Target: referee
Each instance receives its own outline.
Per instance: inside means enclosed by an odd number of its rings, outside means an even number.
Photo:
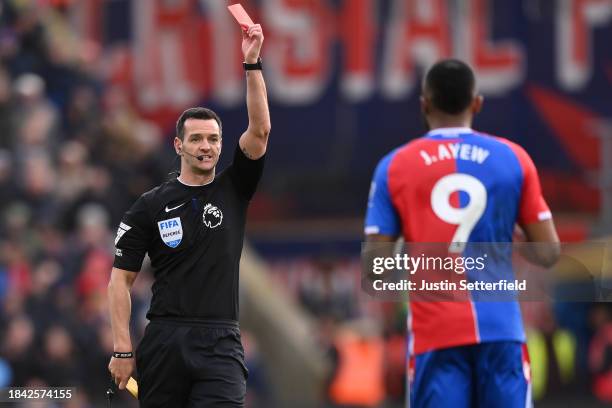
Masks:
[[[243,32],[242,48],[246,73],[249,126],[240,138],[232,164],[219,174],[214,173],[222,148],[222,128],[220,118],[207,108],[192,108],[185,111],[177,121],[174,148],[181,159],[179,177],[143,194],[124,215],[115,239],[116,253],[108,290],[114,349],[108,368],[116,384],[123,390],[136,366],[139,380],[140,407],[244,407],[247,372],[238,323],[238,292],[239,263],[243,242],[247,208],[262,174],[270,126],[266,89],[261,70],[260,52],[264,38],[261,26],[256,23]],[[146,317],[151,320],[136,351],[132,347],[129,330],[131,309],[130,290],[147,252],[150,258],[154,276],[151,305]]]

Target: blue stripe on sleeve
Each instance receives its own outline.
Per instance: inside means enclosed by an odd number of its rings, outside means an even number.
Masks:
[[[365,234],[378,234],[394,236],[400,235],[401,227],[400,218],[395,208],[392,203],[388,187],[388,170],[390,164],[397,151],[393,151],[382,159],[379,163],[375,171],[371,185],[365,221]]]

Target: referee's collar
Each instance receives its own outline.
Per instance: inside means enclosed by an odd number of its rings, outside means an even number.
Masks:
[[[212,183],[215,179],[216,178],[211,179],[209,182],[202,184],[190,184],[186,183],[183,181],[178,177],[177,176],[176,180],[183,185],[189,187],[199,187],[206,186]]]
[[[463,134],[469,134],[473,133],[473,129],[469,127],[445,127],[441,128],[431,129],[425,136],[428,137],[435,137],[435,136],[447,138],[453,138]]]

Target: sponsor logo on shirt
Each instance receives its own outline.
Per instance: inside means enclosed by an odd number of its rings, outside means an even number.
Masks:
[[[217,207],[209,203],[205,205],[203,212],[203,222],[206,227],[211,228],[215,228],[221,224],[223,220],[223,215],[221,210]]]
[[[181,221],[179,217],[175,217],[175,218],[164,220],[158,222],[158,228],[162,241],[168,246],[172,248],[176,248],[180,243],[182,239],[183,233]]]
[[[132,227],[125,224],[126,223],[121,222],[119,227],[118,228],[115,240],[114,241],[115,245],[117,245],[117,244],[123,235],[132,228]]]

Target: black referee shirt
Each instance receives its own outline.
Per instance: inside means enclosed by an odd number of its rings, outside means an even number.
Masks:
[[[153,295],[147,318],[162,317],[171,317],[238,320],[238,291],[239,263],[243,244],[247,207],[261,177],[265,156],[257,160],[249,160],[237,146],[232,164],[207,185],[199,186],[186,185],[175,179],[167,182],[143,194],[125,214],[119,227],[115,241],[116,250],[114,267],[130,271],[140,271],[144,256],[148,252],[154,274]]]

